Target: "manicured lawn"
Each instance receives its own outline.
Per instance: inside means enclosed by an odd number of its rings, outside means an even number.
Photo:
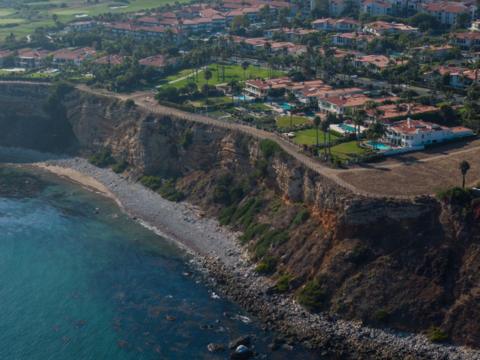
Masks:
[[[293,117],[287,116],[282,116],[277,118],[277,127],[282,128],[286,128],[291,127],[291,125],[295,126],[298,125],[302,125],[311,123],[311,121],[309,118],[301,116],[291,116]]]
[[[15,11],[14,9],[2,8],[0,10],[0,17],[5,17],[10,15],[16,12]]]
[[[17,24],[21,24],[25,22],[27,20],[20,18],[0,18],[0,25],[6,26],[5,25]]]
[[[332,147],[331,150],[332,154],[342,160],[348,160],[354,158],[357,154],[357,156],[366,154],[369,150],[359,147],[356,141],[349,141],[351,142],[342,143],[338,145]]]
[[[315,145],[316,143],[316,129],[305,129],[307,130],[296,131],[294,141],[299,144],[304,145]],[[319,144],[323,144],[323,135],[324,133],[320,130],[318,131],[319,137]],[[338,138],[339,137],[332,134],[331,135],[330,137],[332,141]]]
[[[106,13],[125,13],[141,11],[159,7],[168,3],[174,3],[174,0],[131,0],[127,3],[105,2],[99,3],[74,0],[51,0],[38,2],[24,3],[23,5],[28,7],[26,13],[32,13],[36,16],[31,19],[23,18],[23,15],[14,9],[5,7],[0,9],[0,17],[4,17],[0,21],[0,25],[19,24],[19,25],[0,28],[0,42],[11,33],[18,37],[22,37],[32,33],[36,28],[44,26],[52,26],[54,23],[52,17],[54,14],[58,16],[59,21],[66,23],[76,20],[82,20],[75,15],[83,15],[94,16]],[[181,3],[188,0],[177,0]]]
[[[232,102],[230,97],[224,97],[226,96],[222,97],[212,97],[208,99],[208,104],[209,106],[225,104],[231,104],[231,102]],[[196,107],[204,107],[206,104],[206,99],[201,99],[203,100],[190,101],[191,104]]]
[[[207,66],[212,73],[212,77],[209,81],[209,85],[216,85],[229,82],[233,80],[241,82],[244,80],[244,71],[240,65],[225,65],[225,76],[223,76],[222,67],[215,64]],[[167,82],[162,86],[173,86],[179,88],[183,87],[190,82],[195,82],[200,89],[206,82],[204,75],[204,70],[199,71],[198,78],[196,82],[193,75],[194,73],[194,69],[187,69],[179,72],[177,74],[171,75],[166,78]],[[245,73],[245,79],[256,78],[266,78],[282,76],[286,73],[276,70],[271,71],[270,69],[254,66],[249,66]]]

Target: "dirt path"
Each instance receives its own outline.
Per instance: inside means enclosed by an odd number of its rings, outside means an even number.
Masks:
[[[465,158],[469,158],[474,161],[480,154],[480,144],[474,147],[455,149],[442,154],[435,154],[417,159],[412,163],[393,162],[387,161],[377,164],[368,164],[362,167],[352,168],[347,170],[331,168],[302,152],[300,147],[290,142],[278,134],[262,130],[249,126],[232,122],[223,121],[206,116],[187,112],[158,104],[152,91],[141,91],[129,94],[114,93],[101,89],[93,89],[85,85],[77,85],[79,90],[99,96],[113,97],[124,101],[130,99],[134,100],[137,105],[151,112],[160,114],[169,115],[208,125],[242,132],[258,139],[269,139],[274,141],[287,153],[312,170],[329,179],[340,186],[358,195],[381,198],[388,197],[406,199],[410,199],[416,196],[432,194],[441,187],[452,186],[451,178],[458,172],[458,163]],[[36,82],[20,81],[0,81],[0,83],[37,84]],[[471,173],[476,179],[480,179],[476,170],[477,165],[473,164],[474,169]],[[448,166],[448,177],[445,176],[445,166]]]

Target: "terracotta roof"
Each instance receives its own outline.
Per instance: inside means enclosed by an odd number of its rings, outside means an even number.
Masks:
[[[165,57],[162,55],[155,55],[139,60],[139,64],[144,66],[148,66],[152,67],[161,68],[165,67],[168,64]]]
[[[126,59],[126,57],[121,55],[113,54],[114,55],[109,55],[99,58],[94,61],[94,63],[104,65],[119,65],[123,64]]]

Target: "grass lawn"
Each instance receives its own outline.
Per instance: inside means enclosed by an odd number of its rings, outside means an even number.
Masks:
[[[210,97],[208,100],[208,104],[209,106],[225,104],[231,104],[232,102],[230,97],[222,96],[224,97]],[[201,99],[203,100],[190,101],[191,104],[195,107],[204,107],[206,104],[206,99]]]
[[[4,25],[21,24],[23,23],[27,20],[20,18],[0,18],[0,25],[6,26]]]
[[[15,11],[14,9],[2,8],[0,10],[0,17],[6,17],[16,12]]]
[[[236,80],[240,82],[244,80],[244,73],[242,67],[239,65],[225,65],[225,77],[222,76],[222,69],[219,65],[217,69],[217,64],[213,64],[208,66],[208,67],[212,73],[212,77],[209,81],[209,85],[217,85],[223,83],[227,83],[233,80]],[[193,72],[194,74],[194,69],[187,69],[179,72],[166,78],[167,83],[162,86],[173,86],[177,88],[183,87],[190,82],[194,81]],[[271,71],[270,69],[254,66],[250,66],[245,73],[245,79],[256,78],[266,78],[282,76],[286,73],[276,70]],[[200,89],[206,82],[204,75],[204,70],[199,72],[198,79],[196,83]]]
[[[66,23],[76,20],[82,20],[75,15],[82,15],[95,16],[106,13],[124,13],[135,12],[159,7],[168,3],[174,4],[177,1],[171,0],[130,0],[129,3],[102,2],[97,4],[92,1],[90,4],[85,1],[71,0],[50,0],[48,1],[33,2],[23,4],[29,11],[35,13],[35,18],[31,19],[24,18],[14,9],[5,7],[0,9],[0,17],[4,17],[0,21],[0,25],[19,24],[15,26],[0,28],[0,42],[11,33],[18,37],[23,37],[33,32],[36,28],[44,26],[52,26],[54,23],[52,17],[54,14],[58,16],[59,21]],[[180,4],[188,0],[179,0]]]
[[[342,143],[332,147],[331,150],[332,154],[342,160],[342,161],[351,159],[355,157],[355,155],[363,155],[370,151],[369,150],[359,147],[356,141],[349,141],[351,142]]]
[[[316,145],[316,130],[314,129],[305,129],[307,130],[296,131],[294,141],[299,144],[304,145]],[[319,144],[323,144],[323,137],[324,133],[320,130],[318,130],[319,138]],[[338,137],[338,136],[331,134],[331,139],[332,141],[339,138]]]
[[[295,115],[291,117],[289,116],[281,116],[276,119],[277,123],[277,127],[282,128],[287,128],[291,126],[291,124],[294,126],[307,124],[312,122],[309,118],[301,116],[295,116]]]

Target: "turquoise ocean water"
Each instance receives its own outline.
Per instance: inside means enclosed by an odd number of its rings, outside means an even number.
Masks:
[[[228,352],[215,355],[208,352],[206,347],[209,342],[227,344],[230,339],[247,334],[256,334],[255,346],[258,352],[272,359],[313,358],[312,354],[300,350],[269,352],[267,347],[272,335],[261,331],[257,322],[245,323],[236,315],[246,315],[234,303],[216,298],[189,266],[187,257],[173,245],[127,218],[111,201],[95,195],[77,186],[49,176],[9,178],[2,183],[3,170],[0,174],[0,359],[57,360],[83,359],[220,359],[228,357]]]

